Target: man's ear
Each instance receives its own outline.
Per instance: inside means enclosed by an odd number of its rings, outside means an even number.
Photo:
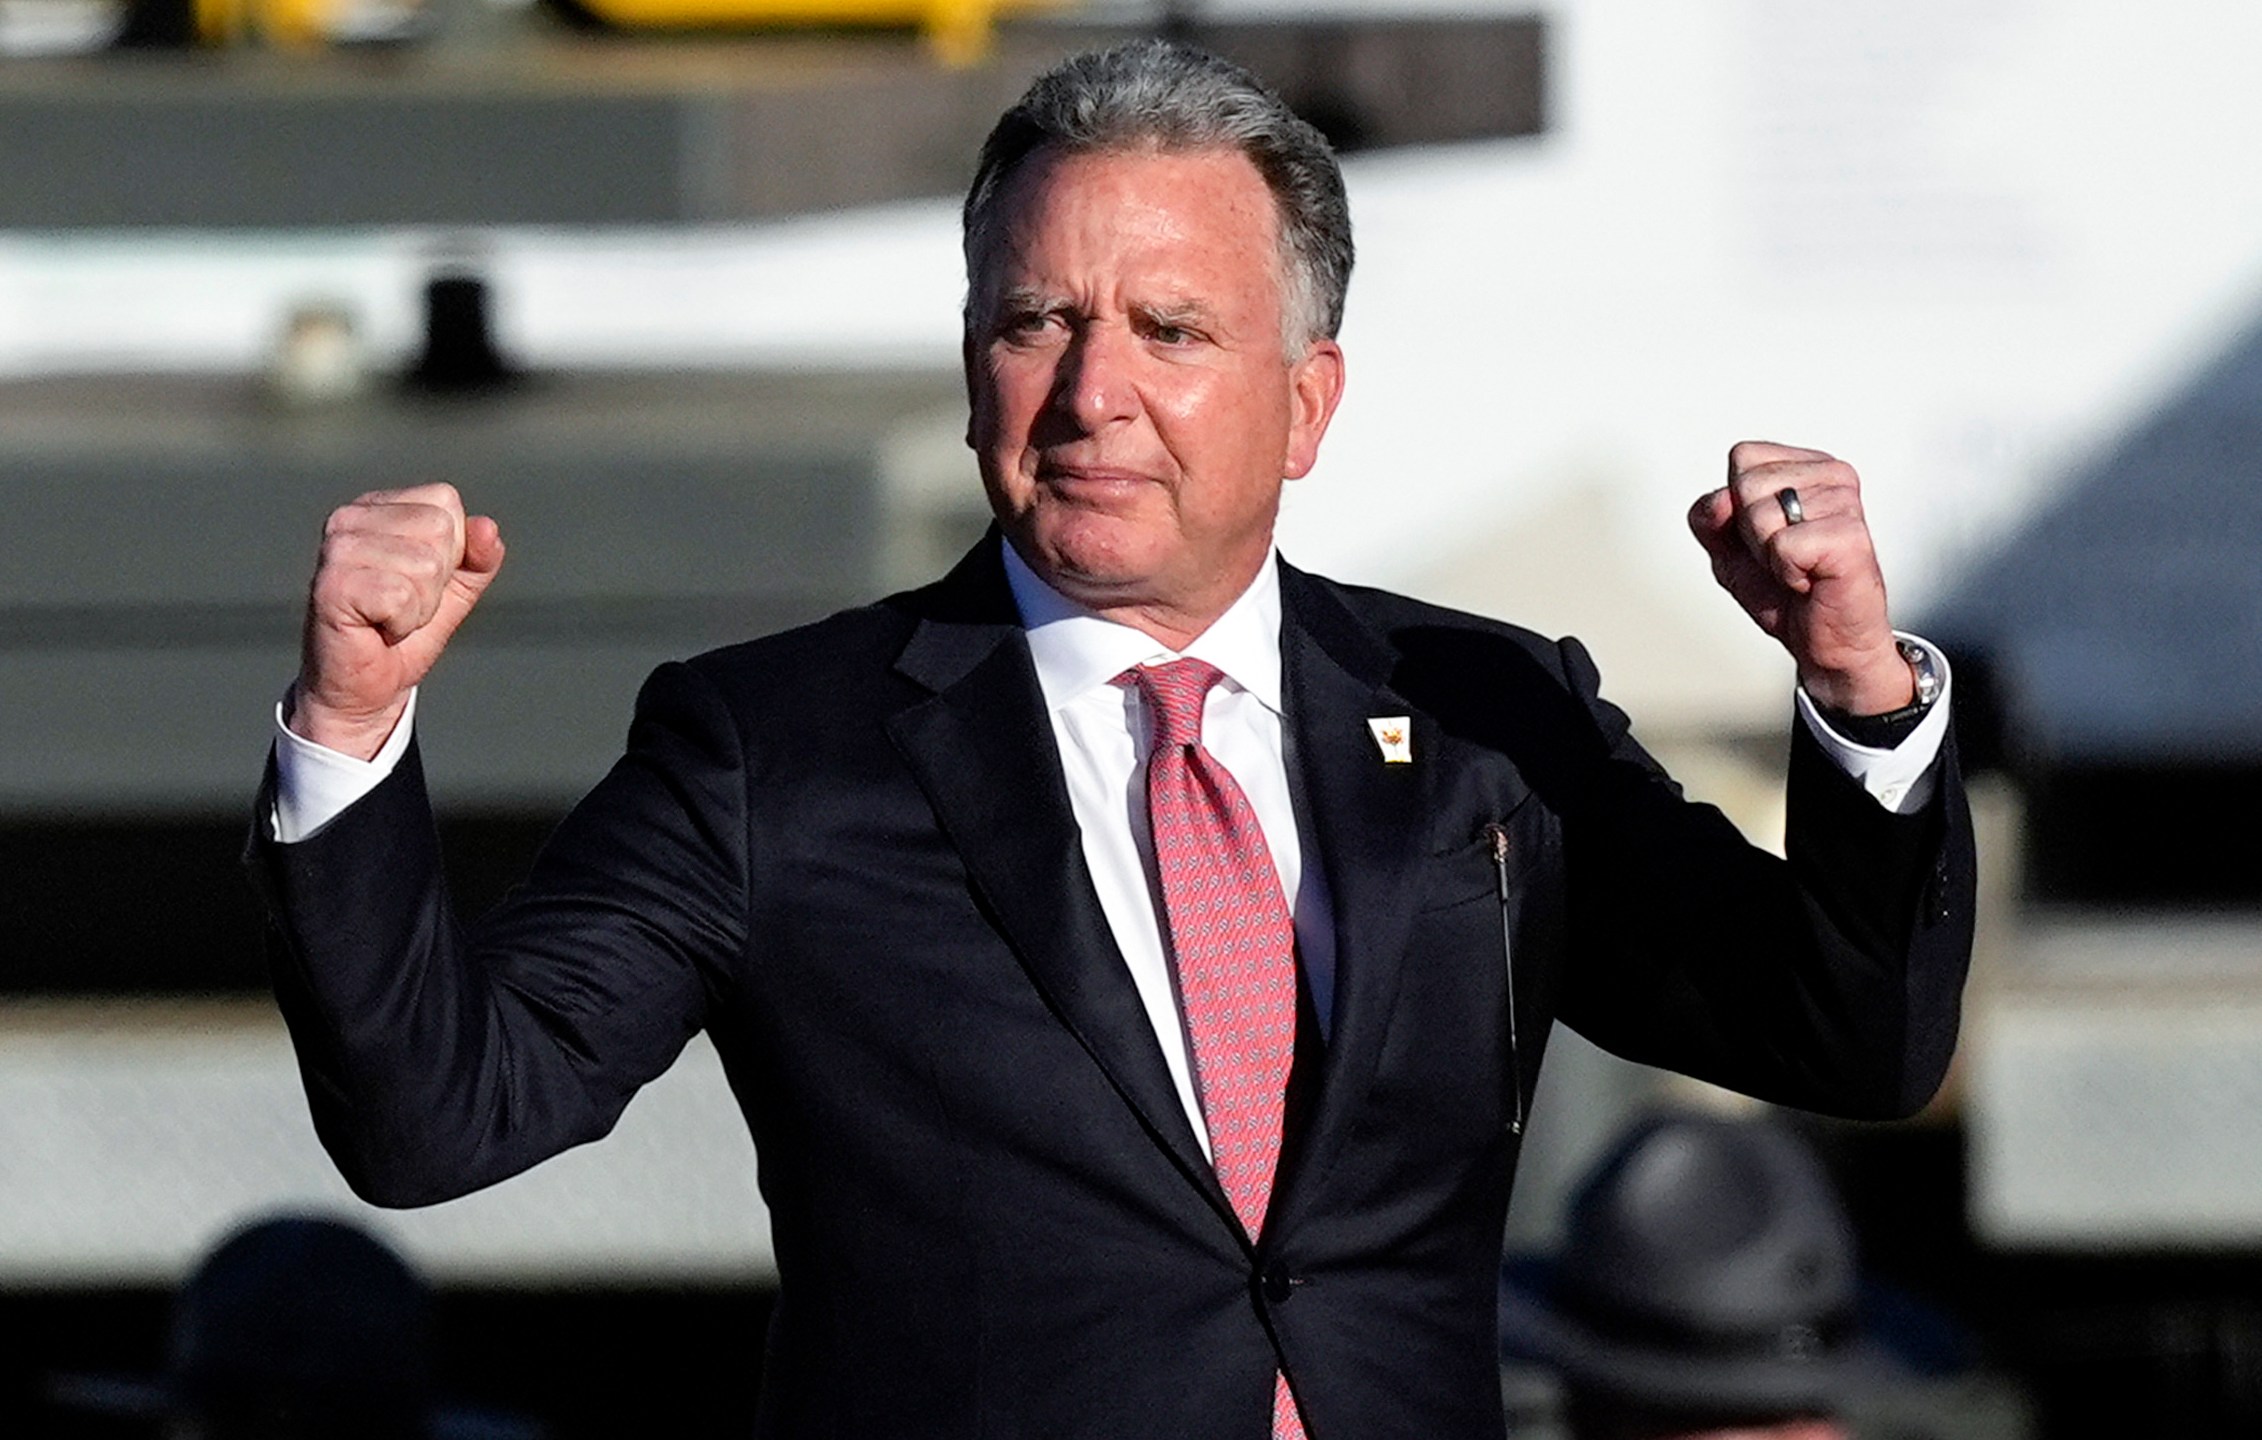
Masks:
[[[1290,424],[1281,470],[1285,479],[1300,479],[1316,464],[1320,443],[1342,396],[1345,382],[1344,356],[1336,341],[1324,338],[1313,342],[1290,367]]]

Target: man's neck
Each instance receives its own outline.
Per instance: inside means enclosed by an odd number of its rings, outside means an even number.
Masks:
[[[1010,539],[999,537],[1011,573],[1018,570],[1015,586],[1017,600],[1025,595],[1027,582],[1037,585],[1075,611],[1139,631],[1170,652],[1181,653],[1238,604],[1262,578],[1274,572],[1278,554],[1269,545],[1255,566],[1235,583],[1221,584],[1196,607],[1174,606],[1147,599],[1128,599],[1119,604],[1076,594],[1029,563]],[[1024,621],[1029,621],[1028,607],[1023,605]]]
[[[1249,586],[1202,632],[1178,645],[1076,602],[1045,582],[1009,545],[1003,551],[1007,581],[1030,643],[1040,682],[1051,704],[1063,703],[1093,684],[1104,683],[1127,666],[1192,653],[1218,666],[1239,685],[1276,710],[1281,702],[1280,628],[1282,615],[1278,563],[1269,557]]]

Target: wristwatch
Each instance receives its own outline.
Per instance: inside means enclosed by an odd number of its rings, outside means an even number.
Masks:
[[[1896,637],[1897,651],[1910,668],[1915,694],[1913,702],[1899,709],[1874,716],[1857,716],[1828,707],[1818,707],[1828,728],[1856,744],[1878,749],[1892,749],[1910,734],[1940,696],[1945,685],[1931,650],[1908,639]]]
[[[1931,650],[1908,639],[1896,637],[1896,649],[1910,668],[1915,689],[1915,698],[1912,705],[1892,714],[1889,718],[1909,713],[1920,715],[1938,700],[1943,688],[1943,681]]]

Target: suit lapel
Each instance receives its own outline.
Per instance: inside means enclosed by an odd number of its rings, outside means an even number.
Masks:
[[[1392,655],[1322,584],[1283,564],[1283,647],[1285,707],[1311,823],[1333,898],[1336,964],[1332,1025],[1313,1111],[1291,1172],[1279,1179],[1269,1223],[1290,1224],[1315,1195],[1372,1080],[1397,994],[1406,940],[1418,896],[1411,875],[1426,853],[1425,818],[1436,771],[1436,728],[1389,685]],[[1410,717],[1412,764],[1387,764],[1367,721],[1384,716]]]
[[[888,733],[914,771],[945,833],[962,858],[995,923],[1039,990],[1178,1166],[1229,1221],[1233,1212],[1193,1134],[1153,1030],[1096,895],[1063,778],[1056,742],[992,536],[934,590],[896,669],[934,693],[890,719]]]

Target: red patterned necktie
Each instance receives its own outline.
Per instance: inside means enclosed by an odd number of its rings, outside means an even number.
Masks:
[[[1193,1051],[1196,1085],[1210,1137],[1213,1164],[1234,1211],[1252,1240],[1261,1233],[1281,1152],[1285,1096],[1294,1053],[1297,1000],[1292,919],[1255,812],[1233,776],[1200,743],[1204,701],[1222,672],[1198,659],[1135,668],[1123,678],[1139,685],[1151,713],[1152,743],[1147,775],[1149,814],[1169,941]],[[1284,1375],[1277,1375],[1272,1426],[1273,1440],[1304,1440],[1305,1431]]]

